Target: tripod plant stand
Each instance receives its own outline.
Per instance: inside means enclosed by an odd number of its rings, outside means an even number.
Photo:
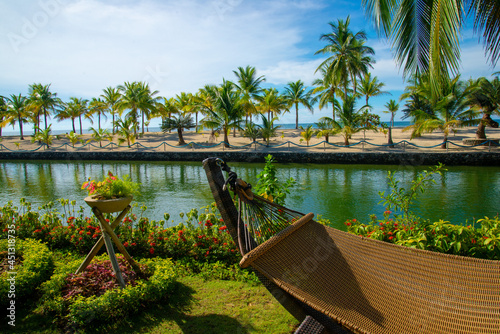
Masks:
[[[113,230],[117,227],[131,208],[130,204],[132,197],[113,200],[96,200],[90,197],[84,198],[88,205],[92,207],[92,211],[98,220],[100,224],[102,235],[93,247],[75,273],[78,274],[84,271],[101,248],[105,244],[107,252],[111,262],[114,273],[121,287],[125,289],[125,283],[114,251],[113,242],[129,263],[137,275],[142,275],[140,268],[127,251]],[[121,212],[110,225],[103,216],[103,213]],[[110,208],[105,202],[108,202],[113,201],[114,207]],[[117,200],[124,202],[117,205]]]

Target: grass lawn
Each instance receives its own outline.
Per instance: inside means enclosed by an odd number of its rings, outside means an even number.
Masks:
[[[165,304],[145,305],[145,311],[126,320],[119,326],[112,325],[105,331],[111,333],[190,333],[194,334],[225,333],[235,334],[254,333],[292,333],[298,325],[297,321],[277,302],[263,286],[233,281],[210,280],[206,281],[199,276],[179,277],[174,294]],[[51,319],[37,315],[32,312],[32,303],[16,308],[16,327],[7,326],[5,318],[0,325],[0,332],[23,333],[56,333],[63,332],[50,327]]]

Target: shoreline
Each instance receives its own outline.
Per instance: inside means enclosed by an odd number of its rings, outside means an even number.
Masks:
[[[331,136],[328,145],[323,138],[312,137],[308,146],[301,139],[300,130],[288,129],[277,132],[278,136],[271,139],[269,148],[259,139],[256,143],[238,134],[234,138],[232,131],[228,138],[231,148],[224,148],[221,137],[211,140],[208,131],[200,132],[184,131],[184,141],[193,144],[179,147],[177,133],[147,132],[130,148],[125,145],[118,146],[117,135],[111,143],[103,140],[102,149],[97,141],[87,142],[93,138],[88,134],[81,137],[85,144],[79,143],[73,148],[65,135],[59,135],[59,139],[55,139],[49,149],[37,143],[31,143],[31,136],[25,136],[25,140],[21,141],[18,136],[2,138],[0,142],[0,160],[125,160],[148,161],[201,161],[208,157],[216,156],[231,161],[264,162],[264,157],[271,153],[280,162],[324,163],[349,164],[355,163],[366,164],[433,165],[441,162],[449,165],[500,166],[500,146],[463,146],[463,139],[474,139],[476,127],[460,128],[448,138],[448,149],[442,149],[443,134],[438,132],[427,134],[418,138],[410,139],[410,133],[397,129],[393,129],[394,148],[387,145],[387,135],[379,132],[369,131],[356,133],[350,141],[350,146],[344,146],[344,139],[339,135]],[[500,129],[487,128],[488,139],[500,138]]]

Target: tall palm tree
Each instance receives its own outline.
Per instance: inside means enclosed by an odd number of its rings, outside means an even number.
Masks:
[[[248,121],[248,117],[251,117],[258,112],[256,108],[255,104],[259,97],[262,92],[261,83],[266,80],[264,76],[257,77],[256,71],[255,67],[247,66],[244,68],[238,66],[238,71],[233,71],[233,72],[237,78],[237,82],[235,84],[237,89],[240,92],[243,105],[245,112],[246,121]]]
[[[121,116],[118,109],[118,104],[121,98],[121,95],[118,89],[113,87],[108,87],[104,89],[103,90],[103,94],[101,94],[101,96],[106,104],[109,111],[112,116],[112,133],[114,136],[115,130],[115,116],[117,115]]]
[[[91,121],[92,125],[93,123],[93,115],[97,115],[98,130],[101,130],[101,116],[106,118],[105,112],[108,109],[107,104],[105,101],[99,98],[92,98],[91,102],[90,100],[87,116]]]
[[[129,148],[135,142],[136,136],[136,121],[132,118],[126,118],[122,119],[118,117],[115,122],[117,129],[117,134],[121,137],[117,138],[120,145],[126,141]]]
[[[327,104],[331,104],[332,108],[332,119],[335,120],[335,111],[338,109],[339,103],[336,97],[338,94],[343,95],[342,90],[340,90],[340,77],[338,74],[330,77],[327,77],[325,68],[320,68],[321,77],[313,81],[313,85],[318,87],[313,89],[312,93],[316,95],[314,97],[312,100],[313,104],[317,103],[320,110],[329,105]]]
[[[78,118],[79,120],[80,135],[84,134],[83,133],[82,124],[82,116],[87,114],[88,110],[88,100],[80,98],[71,97],[69,102],[62,104],[62,107],[56,115],[56,118],[60,120],[71,119],[72,123],[73,130],[76,134],[75,125],[75,119]]]
[[[261,112],[266,112],[268,115],[268,121],[270,122],[272,118],[279,115],[283,112],[289,111],[288,104],[286,100],[279,94],[278,89],[272,88],[270,89],[264,89],[264,95],[259,98],[259,103],[257,107]]]
[[[394,119],[395,115],[399,108],[399,104],[394,100],[392,99],[387,103],[385,105],[386,110],[382,111],[385,113],[390,113],[391,117],[389,125],[388,138],[388,144],[391,145],[393,144],[392,135],[392,129],[394,126]]]
[[[312,100],[312,91],[307,89],[303,81],[299,80],[295,82],[289,82],[285,88],[284,99],[288,102],[290,106],[295,105],[296,116],[295,129],[298,129],[298,122],[299,116],[298,109],[298,105],[301,104],[313,113]]]
[[[366,35],[364,31],[360,31],[355,34],[349,29],[350,19],[349,15],[345,21],[340,19],[336,23],[332,22],[329,23],[332,33],[324,34],[319,39],[326,41],[327,45],[314,54],[332,54],[318,66],[317,71],[324,68],[325,70],[326,81],[331,81],[331,76],[339,75],[344,89],[344,96],[347,96],[348,84],[351,80],[355,96],[356,94],[356,79],[360,74],[364,74],[368,72],[368,68],[374,60],[369,56],[374,54],[374,50],[365,45]]]
[[[371,78],[371,73],[366,73],[363,77],[360,82],[359,89],[360,94],[365,96],[365,104],[369,106],[369,97],[373,97],[386,94],[391,94],[388,92],[382,90],[385,85],[384,83],[378,81],[377,76]]]
[[[145,117],[149,117],[150,114],[154,112],[155,107],[160,97],[154,97],[159,92],[155,91],[153,93],[150,89],[148,84],[141,82],[125,82],[124,85],[119,85],[118,89],[122,94],[122,99],[118,102],[117,107],[118,111],[122,112],[125,110],[129,110],[126,116],[128,118],[132,118],[135,124],[138,125],[139,111],[141,112],[142,126],[142,133],[144,133],[144,125]],[[137,137],[137,125],[134,128],[134,133]]]
[[[205,108],[207,115],[201,122],[203,126],[204,126],[213,130],[216,129],[224,133],[224,143],[225,147],[229,147],[228,133],[232,128],[240,129],[241,120],[244,114],[243,103],[240,94],[235,88],[234,84],[232,82],[224,80],[222,85],[218,89],[214,91],[210,89],[210,94],[214,94],[213,99],[213,109]]]
[[[8,124],[14,126],[17,122],[19,125],[20,135],[20,139],[24,141],[23,130],[23,123],[27,120],[28,116],[27,108],[28,102],[28,98],[20,94],[16,95],[12,94],[7,100],[7,111],[6,109],[5,117],[0,126],[2,127]]]
[[[500,55],[500,30],[497,25],[500,20],[500,2],[493,0],[415,0],[411,1],[395,0],[363,0],[362,2],[368,15],[370,15],[377,28],[392,40],[396,60],[404,69],[405,76],[429,72],[429,80],[433,94],[437,94],[443,78],[449,78],[458,74],[460,66],[460,32],[467,18],[465,13],[473,15],[475,32],[482,32],[486,52],[490,58],[492,64],[496,64]]]
[[[43,85],[39,83],[36,83],[29,86],[30,101],[30,107],[34,109],[37,115],[37,124],[34,125],[40,129],[39,118],[41,112],[44,116],[45,128],[46,130],[48,126],[48,121],[47,119],[51,112],[55,110],[61,103],[60,99],[58,98],[56,93],[50,92],[50,84],[46,85]]]

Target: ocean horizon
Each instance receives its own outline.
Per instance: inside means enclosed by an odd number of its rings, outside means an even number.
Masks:
[[[18,136],[20,135],[19,131],[5,130],[5,127],[2,131],[2,137],[14,136]],[[72,129],[55,129],[51,131],[51,135],[59,135],[71,133]],[[406,127],[412,123],[409,121],[394,121],[394,128],[402,127]],[[287,123],[281,124],[277,123],[275,124],[280,126],[279,130],[280,129],[295,129],[295,123]],[[158,126],[153,127],[149,127],[147,132],[161,132],[161,128]],[[299,126],[306,127],[312,124],[315,129],[315,123],[299,123]],[[33,130],[29,129],[28,131],[24,130],[24,135],[29,136],[33,134]],[[88,129],[83,129],[83,134],[89,134],[93,132]],[[79,133],[79,127],[77,127],[77,133]],[[387,124],[389,122],[381,122]],[[108,130],[112,130],[109,127]]]
[[[2,137],[19,136],[19,131],[5,130],[5,127],[2,131]],[[394,128],[402,128],[411,125],[411,121],[394,121]],[[51,132],[52,135],[62,135],[70,133],[73,130],[69,129],[56,129]],[[277,123],[275,124],[281,127],[278,129],[295,129],[295,123],[285,123],[281,124]],[[161,128],[158,126],[150,126],[145,132],[161,132]],[[299,123],[299,125],[305,128],[311,125],[316,129],[315,123]],[[29,129],[28,131],[24,130],[24,135],[29,136],[33,135],[33,130]],[[93,132],[88,128],[82,130],[83,134],[90,134]],[[496,121],[500,123],[500,119],[493,119]],[[387,125],[390,122],[381,122]],[[77,127],[77,133],[79,133],[79,127]],[[111,127],[106,129],[111,130]],[[190,129],[186,131],[191,131]]]

